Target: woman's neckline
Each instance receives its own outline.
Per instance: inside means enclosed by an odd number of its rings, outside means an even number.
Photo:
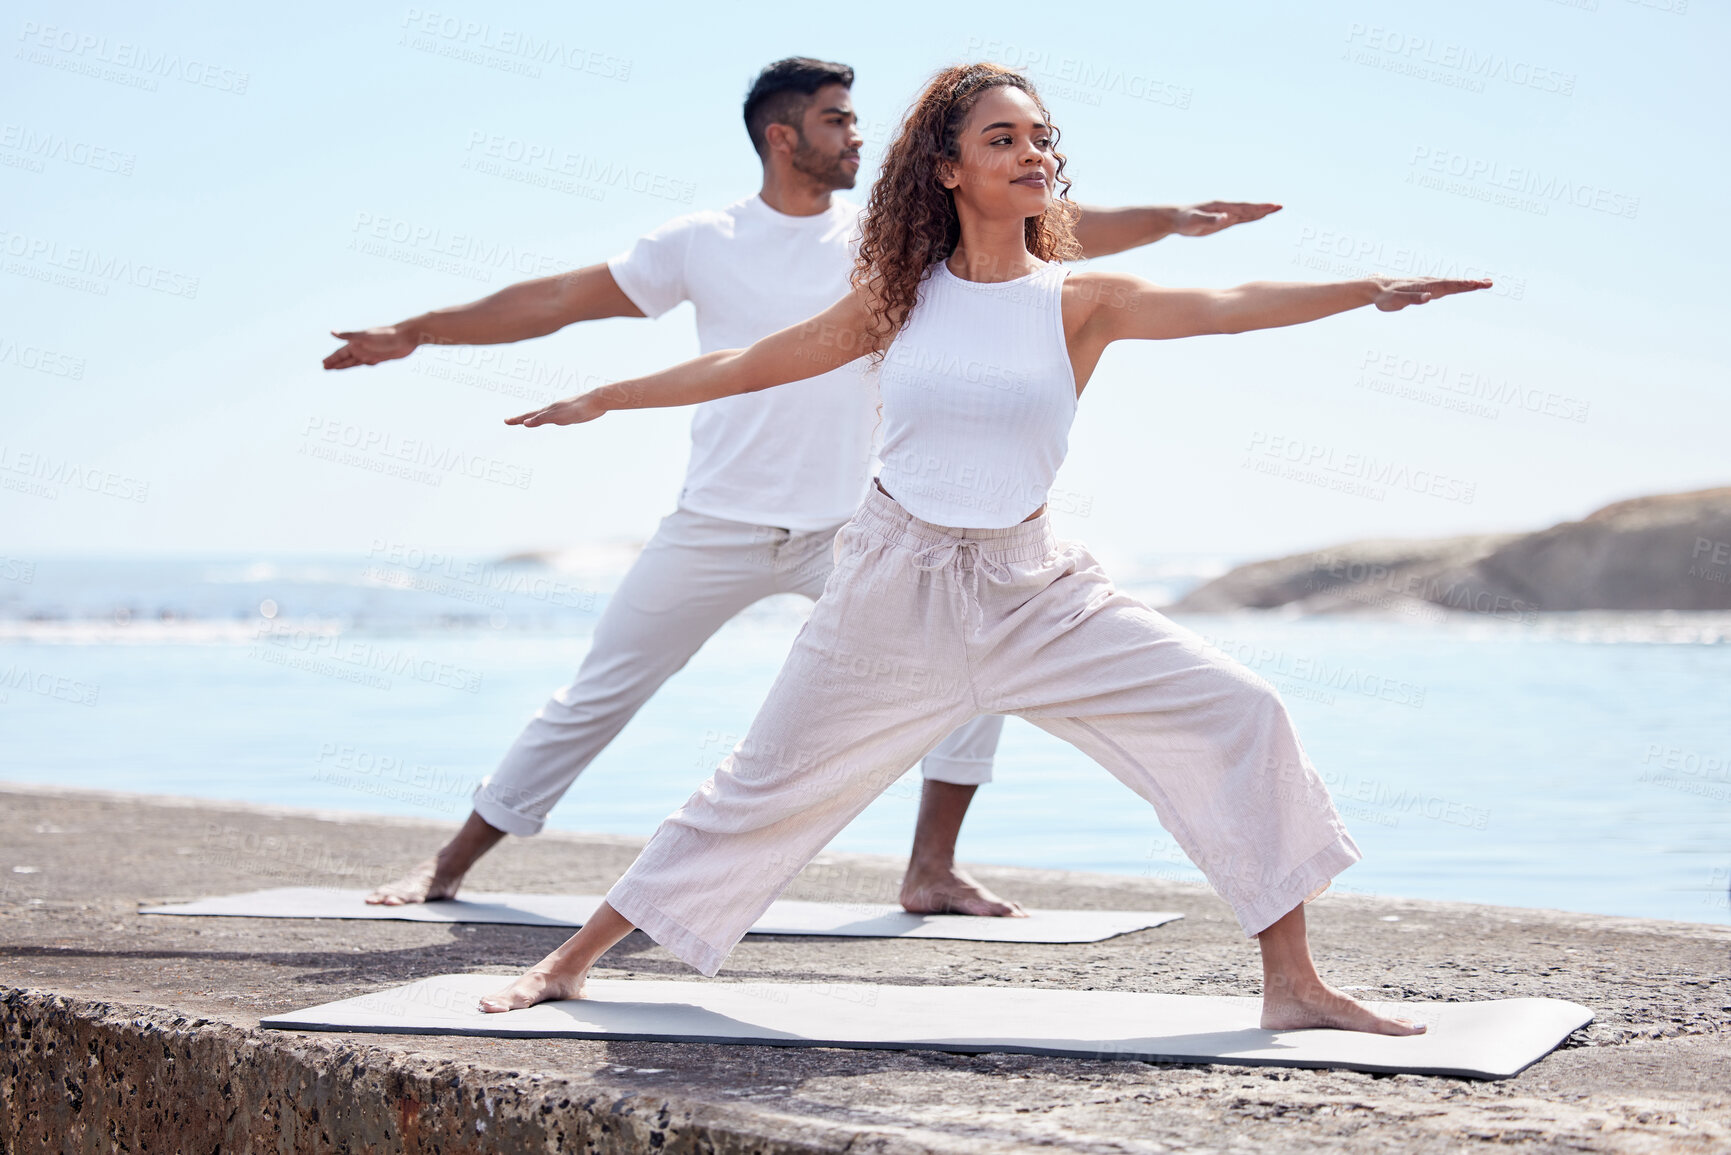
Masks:
[[[938,267],[951,279],[961,284],[977,288],[990,289],[1015,285],[1041,275],[1058,266],[1055,262],[1048,262],[1032,272],[1009,280],[992,282],[968,280],[959,276],[949,269],[946,258],[936,263]]]

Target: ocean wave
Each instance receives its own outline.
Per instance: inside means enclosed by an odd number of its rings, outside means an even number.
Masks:
[[[1270,609],[1174,614],[1174,620],[1197,629],[1200,623],[1232,623],[1240,633],[1292,630],[1418,639],[1427,636],[1475,642],[1498,643],[1527,641],[1595,644],[1702,645],[1731,644],[1731,614],[1724,611],[1564,611],[1506,616],[1444,610],[1428,603],[1414,602],[1426,612],[1416,614],[1397,608],[1339,613],[1307,613],[1295,604]]]

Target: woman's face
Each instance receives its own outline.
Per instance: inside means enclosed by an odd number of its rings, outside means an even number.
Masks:
[[[1005,84],[989,88],[976,100],[958,135],[959,159],[940,168],[940,183],[953,191],[959,207],[964,203],[987,218],[1025,218],[1041,215],[1053,201],[1057,163],[1053,151],[1053,135],[1034,100],[1021,89]]]

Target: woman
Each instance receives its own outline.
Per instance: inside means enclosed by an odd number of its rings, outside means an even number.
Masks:
[[[1333,284],[1250,284],[1226,291],[1165,289],[1124,273],[1070,272],[1057,262],[1076,254],[1057,138],[1030,83],[996,64],[971,64],[940,72],[909,113],[871,197],[851,294],[811,320],[739,350],[714,352],[662,372],[608,386],[509,420],[527,426],[584,422],[616,409],[690,404],[807,378],[868,354],[880,362],[884,434],[882,474],[836,542],[837,566],[747,736],[689,802],[664,823],[585,927],[482,1007],[500,1012],[579,994],[591,964],[635,927],[710,975],[772,900],[842,827],[956,725],[980,713],[1014,713],[1075,744],[1142,796],[1261,946],[1265,983],[1261,1024],[1268,1029],[1333,1027],[1391,1034],[1418,1034],[1423,1025],[1379,1015],[1322,982],[1309,955],[1302,907],[1359,856],[1271,685],[1113,586],[1084,546],[1053,539],[1043,503],[1064,454],[1077,400],[1106,346],[1115,340],[1171,338],[1293,325],[1372,303],[1386,312],[1490,282],[1373,279]]]

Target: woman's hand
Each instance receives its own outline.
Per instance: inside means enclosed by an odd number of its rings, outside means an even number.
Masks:
[[[601,390],[592,390],[575,396],[555,402],[538,410],[506,419],[505,424],[532,427],[549,424],[568,425],[592,421],[608,411],[608,407],[600,395]]]
[[[1396,311],[1410,305],[1423,304],[1436,297],[1488,288],[1493,285],[1490,279],[1463,280],[1374,277],[1378,291],[1372,302],[1380,311]]]
[[[1174,215],[1173,232],[1178,235],[1192,237],[1209,236],[1233,226],[1258,220],[1281,209],[1281,205],[1269,203],[1250,203],[1213,201],[1179,208]]]

